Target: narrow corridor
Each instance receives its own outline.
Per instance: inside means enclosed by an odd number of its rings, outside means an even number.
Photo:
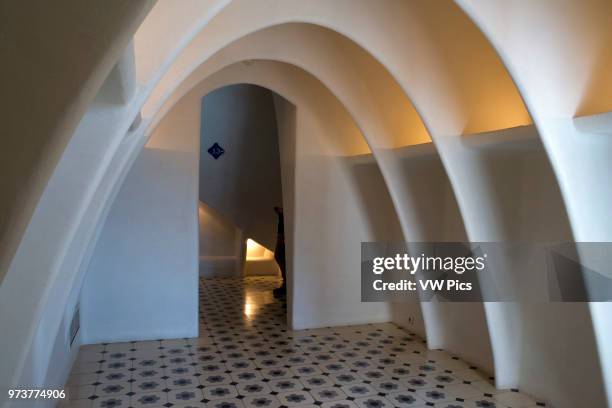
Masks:
[[[391,323],[290,331],[286,325],[285,304],[272,296],[272,289],[279,285],[279,280],[271,277],[249,277],[244,279],[220,278],[202,280],[200,284],[200,320],[201,332],[199,338],[88,345],[82,347],[69,380],[68,391],[71,400],[61,406],[74,408],[157,407],[257,408],[302,407],[344,408],[473,407],[534,407],[539,405],[528,397],[515,391],[500,391],[495,389],[485,374],[443,351],[428,350],[423,340]]]

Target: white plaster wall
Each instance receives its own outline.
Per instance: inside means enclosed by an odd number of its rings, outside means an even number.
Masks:
[[[40,201],[12,267],[19,271],[23,266],[32,271],[41,271],[46,267],[54,271],[49,277],[48,285],[39,301],[44,302],[46,306],[39,309],[41,322],[36,328],[28,356],[18,383],[41,386],[45,384],[63,384],[66,378],[81,341],[78,336],[74,347],[69,350],[66,332],[78,300],[85,270],[104,219],[117,189],[116,181],[125,175],[124,163],[127,157],[120,153],[113,157],[109,152],[119,148],[128,149],[138,143],[133,132],[127,132],[131,110],[115,100],[117,90],[115,69],[107,79],[77,129],[50,181]],[[43,285],[44,281],[33,281],[22,274],[29,291],[35,291],[37,287],[33,282]],[[142,99],[142,91],[133,96],[131,103]],[[55,235],[55,240],[39,240],[40,236]],[[37,257],[27,257],[28,250],[35,250]],[[117,125],[116,129],[110,131],[104,127],[109,124]],[[10,297],[2,296],[2,301],[11,302]],[[4,361],[3,368],[9,367],[9,361]],[[17,369],[9,372],[16,375],[20,373]],[[9,341],[12,337],[4,336],[2,340]],[[44,400],[36,403],[44,406]],[[7,313],[12,308],[3,308]],[[90,166],[96,162],[101,166]]]
[[[10,369],[10,359],[16,355],[7,353],[0,368],[6,368],[8,375],[20,376],[16,383],[41,386],[64,381],[68,375],[71,360],[75,357],[75,348],[69,350],[64,330],[73,315],[79,296],[88,261],[109,208],[118,188],[116,181],[125,175],[126,151],[140,144],[134,133],[113,133],[106,134],[104,124],[119,124],[126,131],[129,124],[124,120],[132,115],[118,106],[107,105],[95,100],[79,126],[71,142],[67,147],[39,203],[12,265],[12,270],[49,271],[48,281],[28,278],[27,273],[16,275],[18,279],[1,289],[16,295],[25,289],[18,289],[12,285],[26,285],[28,292],[33,294],[37,290],[43,290],[36,313],[40,320],[29,322],[33,325],[30,342],[18,341],[20,330],[12,330],[13,336],[3,336],[0,340],[8,342],[14,341],[29,350],[26,359],[19,368]],[[0,300],[14,305],[15,299],[3,293]],[[23,304],[20,313],[26,314],[27,306]],[[7,306],[1,310],[8,312],[15,309]],[[108,152],[116,149],[120,152],[114,156]],[[52,235],[57,239],[49,240],[42,238]],[[36,253],[35,257],[28,256],[29,251]],[[28,321],[24,319],[19,322],[24,326]],[[26,302],[34,299],[20,297]],[[136,94],[135,99],[141,98],[142,94]],[[100,166],[90,166],[96,162]],[[49,378],[46,373],[54,373]]]
[[[32,353],[28,355],[19,383],[33,388],[43,385],[46,387],[57,389],[64,389],[67,380],[73,364],[76,359],[79,348],[82,343],[81,336],[81,331],[79,331],[71,348],[70,345],[69,326],[72,316],[67,316],[62,322],[57,337],[52,341],[45,339],[37,339]],[[12,401],[13,406],[18,407],[39,408],[54,407],[57,401],[51,400],[39,399],[32,401]],[[46,367],[41,364],[45,356],[45,352],[50,343],[51,348],[50,358],[54,363]]]
[[[199,262],[200,277],[207,278],[217,276],[241,276],[244,262],[244,237],[242,231],[215,210],[200,201],[198,206],[199,232]]]
[[[351,156],[344,159],[349,169],[353,181],[357,187],[361,206],[368,216],[371,241],[390,242],[403,242],[404,238],[397,214],[382,174],[372,154]],[[419,298],[415,295],[412,299],[408,299],[404,302],[390,303],[390,320],[399,325],[426,338],[425,324],[421,309],[424,305],[419,304]],[[423,181],[431,179],[427,176]]]
[[[403,182],[411,193],[415,204],[412,215],[415,219],[410,225],[417,227],[410,233],[411,242],[466,242],[467,238],[463,223],[452,188],[438,154],[432,144],[396,149],[393,152],[402,165]],[[424,328],[429,348],[440,348],[459,356],[465,360],[491,374],[494,372],[494,364],[484,309],[482,303],[465,303],[423,302],[421,305],[424,323]]]
[[[544,179],[552,180],[552,173],[544,155],[539,156],[539,167],[532,170],[528,165],[527,157],[541,150],[541,146],[520,140],[518,148],[501,144],[496,151],[471,145],[469,134],[458,138],[447,137],[440,146],[442,156],[446,158],[446,166],[461,209],[468,236],[473,241],[560,241],[571,239],[563,205],[556,183],[544,182],[538,185],[541,200],[536,201],[524,193],[530,182],[522,174],[536,172]],[[553,355],[546,353],[547,343],[563,344],[565,348],[579,350],[571,356],[575,365],[588,371],[598,361],[588,346],[589,330],[577,332],[570,327],[588,324],[589,317],[580,304],[573,307],[574,312],[567,314],[567,320],[555,320],[550,317],[560,314],[559,306],[554,304],[524,305],[496,303],[486,303],[485,308],[495,364],[495,378],[499,388],[515,387],[550,401],[551,397],[566,401],[577,397],[575,392],[570,391],[569,385],[579,383],[592,395],[598,395],[598,382],[558,368],[559,359]],[[503,255],[505,268],[490,268],[504,282],[505,288],[519,290],[520,285],[531,278],[522,272],[528,270],[510,254]],[[558,387],[549,374],[550,370],[560,374],[567,387]],[[502,141],[503,133],[488,135],[494,145],[496,137]],[[498,271],[512,271],[502,277]],[[520,148],[521,143],[529,143],[528,147]],[[520,128],[508,132],[524,132]]]
[[[236,238],[239,232],[233,223],[226,219],[219,213],[200,201],[199,206],[199,251],[200,257],[215,256],[227,257],[228,256],[235,256],[236,246]]]
[[[237,228],[234,224],[212,208],[199,201],[198,215],[199,221],[199,277],[229,276],[240,276],[243,263],[242,257],[244,244],[242,231]]]
[[[81,292],[81,328],[84,343],[93,343],[198,336],[198,320],[197,181],[197,153],[145,148],[136,160],[113,205],[99,239]]]
[[[594,407],[602,403],[602,384],[597,375],[585,376],[579,373],[598,371],[598,358],[594,342],[588,309],[585,304],[539,303],[496,303],[486,305],[492,339],[496,347],[496,360],[499,386],[510,387],[516,384],[521,389],[545,399],[557,406],[571,406],[587,399]],[[480,179],[487,191],[491,192],[493,214],[477,213],[481,202],[470,204],[475,211],[473,218],[482,220],[480,226],[472,231],[472,235],[493,240],[539,242],[571,240],[570,229],[557,185],[540,144],[532,141],[516,141],[513,146],[506,146],[473,150],[474,160],[482,167]],[[504,262],[514,272],[507,283],[507,288],[529,281],[530,277],[524,274],[521,261],[508,255]],[[490,229],[493,222],[496,228]],[[476,180],[472,172],[471,179]]]
[[[292,296],[294,289],[294,281],[293,276],[294,272],[295,242],[296,184],[296,168],[295,161],[296,157],[297,107],[277,93],[273,93],[273,99],[277,124],[280,164],[284,223],[287,291]],[[289,327],[294,327],[293,319],[294,313],[294,307],[293,302],[287,302],[287,323]]]
[[[0,203],[0,280],[5,277],[38,202],[76,127],[99,88],[140,23],[153,6],[155,1],[138,0],[128,4],[117,3],[104,5],[74,4],[67,13],[68,5],[49,4],[3,3],[0,15],[0,24],[3,28],[2,44],[4,61],[0,83],[5,100],[13,100],[10,105],[5,106],[6,116],[2,126],[5,144],[4,155],[0,161],[3,193]],[[86,55],[79,64],[67,69],[65,64],[73,53]],[[39,35],[26,21],[39,27],[46,35]],[[24,120],[35,115],[38,120]],[[24,358],[23,353],[17,353],[16,358]],[[43,66],[46,74],[38,74]]]
[[[189,42],[222,8],[228,4],[231,0],[184,0],[178,5],[172,0],[156,1],[155,6],[148,14],[134,36],[134,42],[135,56],[138,63],[136,67],[136,80],[142,84],[154,84],[172,64],[173,60]]]
[[[86,276],[81,295],[83,342],[92,343],[113,339],[117,341],[139,338],[181,337],[197,335],[198,288],[197,283],[199,258],[198,243],[198,156],[200,119],[199,106],[193,105],[178,105],[169,117],[153,130],[147,148],[150,155],[136,153],[133,158],[136,170],[132,171],[128,165],[125,171],[128,175],[111,206],[89,264],[85,266]],[[172,322],[164,329],[151,313],[148,320],[139,318],[146,305],[128,299],[127,292],[116,294],[115,285],[105,274],[122,272],[118,278],[128,288],[148,294],[150,307]],[[116,297],[116,310],[105,310],[105,295]],[[172,318],[172,313],[189,306],[182,320]],[[154,301],[151,296],[155,292],[172,305]],[[133,230],[125,220],[140,220]],[[171,246],[165,240],[170,232],[174,232]],[[145,280],[151,287],[138,287],[139,280]],[[116,320],[112,320],[122,308],[125,312]],[[122,146],[129,158],[130,145]],[[154,255],[163,254],[164,263]],[[157,280],[151,279],[150,273],[157,274]],[[137,153],[141,144],[132,146]],[[133,248],[125,243],[136,243]],[[134,269],[134,274],[125,273]],[[170,291],[163,290],[166,284]]]

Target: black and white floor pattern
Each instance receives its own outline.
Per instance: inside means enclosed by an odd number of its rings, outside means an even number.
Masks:
[[[515,390],[498,391],[487,376],[459,359],[441,350],[427,350],[423,340],[391,323],[292,331],[287,329],[284,303],[273,298],[271,291],[280,283],[274,277],[251,277],[243,279],[225,278],[208,279],[201,282],[200,338],[89,345],[82,347],[67,386],[70,400],[63,401],[59,406],[73,408],[139,408],[143,407],[210,408],[404,408],[421,407],[454,408],[474,407],[483,408],[503,407],[524,408],[544,405]]]

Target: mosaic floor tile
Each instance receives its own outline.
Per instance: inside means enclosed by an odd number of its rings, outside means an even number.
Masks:
[[[166,387],[166,381],[161,378],[150,378],[152,379],[147,379],[135,381],[131,384],[132,388],[132,392],[138,394],[142,393],[163,391]]]
[[[167,397],[169,403],[176,404],[180,404],[192,402],[199,402],[203,399],[203,395],[201,390],[197,388],[191,388],[185,389],[172,390],[168,392]]]
[[[191,377],[196,375],[198,372],[195,367],[191,366],[181,366],[177,367],[168,367],[164,369],[165,375],[169,377],[183,377],[187,376]]]
[[[168,401],[167,393],[163,392],[149,392],[145,393],[132,395],[131,400],[131,408],[139,408],[156,407],[161,406],[167,403]]]
[[[470,367],[467,363],[441,350],[428,350],[423,340],[391,323],[348,326],[296,331],[287,330],[285,304],[272,296],[272,291],[280,282],[272,277],[250,277],[243,279],[219,278],[204,280],[200,282],[200,336],[196,338],[160,340],[82,346],[68,381],[69,400],[62,401],[60,408],[167,408],[273,408],[288,407],[311,408],[461,408],[472,407],[483,408],[534,407],[537,401],[519,392],[496,390],[488,375]]]
[[[311,389],[310,393],[316,401],[322,401],[324,402],[342,400],[347,397],[342,390],[338,387],[329,387],[327,388],[323,388],[312,390]]]
[[[112,396],[110,397],[105,397],[99,398],[94,400],[92,407],[95,408],[125,408],[130,407],[130,396]]]
[[[312,375],[314,376],[302,377],[299,380],[305,388],[311,389],[326,388],[334,385],[334,383],[324,375]]]
[[[496,401],[492,398],[488,397],[478,397],[465,401],[465,407],[468,408],[511,408],[507,406]]]
[[[367,384],[363,383],[357,383],[341,387],[344,393],[349,396],[353,398],[361,398],[361,397],[377,395],[379,393],[374,388]]]
[[[318,375],[322,374],[322,372],[317,366],[313,364],[308,364],[310,365],[302,365],[291,367],[290,369],[294,374],[296,376],[307,376]]]
[[[354,373],[350,371],[341,371],[339,372],[335,372],[330,374],[330,378],[335,384],[346,385],[359,383],[363,380]]]
[[[437,389],[431,389],[417,390],[416,393],[419,397],[427,402],[432,403],[451,401],[456,400],[456,398],[445,390],[435,388]]]
[[[425,401],[418,397],[415,392],[403,391],[399,391],[386,395],[387,400],[391,402],[395,407],[400,408],[405,408],[416,407],[420,406],[425,405]]]
[[[346,400],[342,400],[340,401],[336,401],[323,403],[321,406],[323,408],[357,408],[357,405],[352,401]]]
[[[400,382],[409,389],[424,389],[435,388],[436,385],[435,382],[425,376],[416,376],[414,377],[409,377],[404,379],[400,379]]]
[[[288,379],[283,379],[271,381],[268,384],[271,390],[278,393],[281,393],[289,391],[295,391],[303,389],[303,385],[301,383],[298,379],[290,378],[286,378]]]
[[[277,408],[281,406],[281,404],[277,397],[273,395],[257,395],[253,396],[249,396],[244,398],[243,402],[246,408]]]
[[[240,395],[246,396],[255,395],[266,394],[270,394],[272,391],[268,385],[264,382],[252,382],[250,383],[239,383],[236,387]]]
[[[194,388],[200,385],[197,377],[193,376],[178,376],[176,377],[170,377],[166,379],[166,384],[168,389],[174,390],[183,389]]]
[[[280,368],[276,367],[278,368],[265,369],[261,371],[261,373],[264,379],[270,380],[279,379],[284,379],[293,377],[294,374],[287,368],[283,367],[284,368]]]
[[[229,384],[233,382],[232,378],[226,374],[215,374],[208,373],[206,374],[202,374],[198,377],[201,385],[206,386],[213,386],[218,385]]]
[[[373,381],[370,385],[380,393],[390,393],[400,391],[404,388],[400,382],[392,379],[385,379],[381,380]]]
[[[234,398],[238,396],[238,393],[236,389],[233,385],[221,385],[217,386],[212,386],[204,388],[203,391],[204,398],[211,400],[222,399]]]
[[[360,408],[394,408],[393,404],[385,398],[381,396],[371,396],[369,397],[359,398],[355,400],[356,405]]]
[[[102,398],[109,396],[115,396],[119,395],[120,396],[128,394],[131,390],[131,383],[127,382],[113,382],[115,383],[103,384],[96,386],[95,394]]]
[[[314,400],[310,393],[303,391],[290,391],[288,392],[279,394],[278,397],[279,401],[285,406],[292,407],[310,404],[314,403]]]
[[[98,375],[96,382],[102,384],[118,383],[122,383],[127,382],[131,380],[133,375],[132,372],[126,371],[127,372],[115,371],[113,372],[104,372]]]
[[[206,408],[245,408],[245,406],[241,399],[238,399],[234,398],[232,399],[228,399],[218,400],[212,401],[206,404]]]
[[[179,404],[172,405],[172,408],[205,408],[207,407],[204,403],[200,402],[189,402],[191,403],[181,404],[183,403]]]

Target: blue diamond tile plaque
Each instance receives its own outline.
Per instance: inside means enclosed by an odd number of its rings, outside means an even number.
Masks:
[[[225,153],[225,151],[216,141],[207,151],[215,160]]]

